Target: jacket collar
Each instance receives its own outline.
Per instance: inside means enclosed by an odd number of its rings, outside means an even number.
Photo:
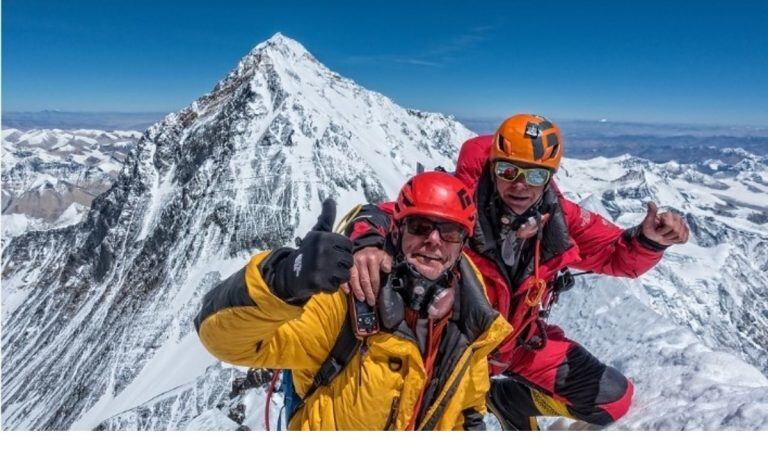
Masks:
[[[459,278],[451,321],[457,325],[470,343],[474,341],[488,329],[498,314],[491,306],[486,297],[481,283],[465,255],[463,253],[458,263]],[[405,308],[402,297],[395,291],[392,285],[391,276],[389,276],[380,291],[377,302],[377,308],[383,329],[416,341],[415,334],[405,322]]]
[[[487,164],[476,187],[476,203],[478,207],[478,220],[473,237],[469,241],[470,248],[495,260],[501,260],[499,241],[500,223],[498,210],[495,206],[497,196],[488,165]],[[541,261],[545,262],[563,253],[570,248],[573,244],[568,231],[567,225],[559,199],[557,187],[552,181],[545,190],[539,205],[540,214],[550,213],[550,218],[542,231]]]

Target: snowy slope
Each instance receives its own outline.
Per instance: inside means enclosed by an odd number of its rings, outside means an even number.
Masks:
[[[640,279],[655,311],[692,330],[703,344],[713,349],[733,353],[768,374],[768,234],[768,209],[764,206],[768,187],[768,158],[745,153],[736,165],[706,160],[700,164],[656,163],[627,156],[612,159],[600,158],[585,161],[567,160],[557,180],[568,197],[624,226],[637,225],[645,215],[645,202],[655,200],[662,208],[683,211],[693,232],[689,244],[669,248],[662,263]]]
[[[653,304],[654,300],[646,294],[641,285],[626,279],[587,277],[579,280],[580,285],[562,298],[553,320],[564,328],[572,338],[583,344],[594,354],[632,378],[636,388],[633,406],[627,416],[612,428],[620,429],[768,429],[768,378],[757,369],[730,353],[712,350],[688,327],[658,313]]]
[[[7,128],[2,130],[2,204],[3,244],[7,243],[10,239],[31,230],[42,230],[67,226],[82,220],[94,197],[107,190],[117,177],[128,154],[140,136],[140,132],[126,131],[76,130],[40,129],[25,131]]]

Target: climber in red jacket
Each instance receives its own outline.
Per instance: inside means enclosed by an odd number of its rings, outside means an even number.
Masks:
[[[598,425],[611,423],[628,412],[633,392],[633,384],[617,370],[601,362],[579,344],[567,338],[561,328],[544,322],[558,294],[574,283],[568,267],[607,275],[634,278],[646,272],[659,262],[666,247],[688,241],[689,230],[681,215],[671,212],[659,213],[655,203],[649,202],[646,216],[640,225],[626,230],[564,198],[552,179],[564,154],[561,133],[552,122],[540,116],[520,114],[505,120],[494,135],[476,137],[465,142],[460,151],[456,173],[475,193],[478,215],[475,231],[465,250],[484,276],[491,304],[513,325],[514,330],[490,358],[493,380],[487,403],[505,429],[537,429],[535,415],[561,415]],[[388,272],[391,261],[383,234],[390,228],[391,202],[376,206],[368,205],[358,215],[350,233],[355,243],[355,263],[348,288],[361,300],[373,301],[380,282],[380,271]]]

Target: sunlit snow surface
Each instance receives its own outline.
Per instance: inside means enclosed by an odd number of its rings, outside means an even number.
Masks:
[[[556,312],[556,320],[570,335],[607,363],[617,368],[634,381],[636,390],[633,406],[629,414],[614,428],[651,429],[715,429],[736,428],[751,429],[768,428],[768,379],[757,369],[731,354],[711,350],[691,331],[654,311],[643,291],[626,279],[588,277],[579,281],[581,285],[564,297]]]
[[[147,130],[126,162],[114,187],[95,201],[84,222],[55,231],[25,233],[9,243],[3,253],[2,317],[3,429],[188,429],[197,430],[264,429],[265,390],[259,387],[230,398],[231,381],[244,371],[216,362],[198,343],[192,324],[204,292],[239,269],[255,251],[290,244],[313,224],[325,196],[337,198],[341,214],[358,202],[391,199],[417,165],[452,167],[460,144],[472,134],[460,124],[441,115],[406,110],[325,68],[297,42],[279,35],[256,47],[212,92]],[[638,281],[580,276],[577,288],[563,296],[551,319],[596,355],[634,379],[637,389],[631,414],[613,428],[650,429],[768,428],[766,276],[768,249],[763,198],[768,191],[765,158],[747,154],[736,167],[712,160],[699,165],[655,164],[629,156],[566,162],[556,179],[567,196],[627,227],[641,221],[648,200],[686,212],[693,231],[690,245],[672,247],[658,267]],[[39,133],[26,138],[65,150],[79,142],[87,145],[94,135],[68,140]],[[273,429],[281,406],[280,395],[273,396],[270,414]],[[549,428],[568,428],[567,422],[550,421]],[[15,230],[28,221],[12,218]],[[242,408],[239,422],[230,418]]]
[[[83,221],[93,198],[108,189],[116,178],[129,152],[142,133],[127,131],[36,129],[24,131],[4,127],[2,134],[2,244],[6,245],[11,239],[29,231],[61,228]]]

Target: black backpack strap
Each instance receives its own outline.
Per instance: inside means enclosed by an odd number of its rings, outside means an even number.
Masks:
[[[301,400],[299,404],[293,412],[294,415],[312,395],[320,388],[329,385],[341,372],[352,359],[360,342],[354,332],[348,312],[347,317],[326,360],[322,363],[318,371],[314,377],[311,385]]]

